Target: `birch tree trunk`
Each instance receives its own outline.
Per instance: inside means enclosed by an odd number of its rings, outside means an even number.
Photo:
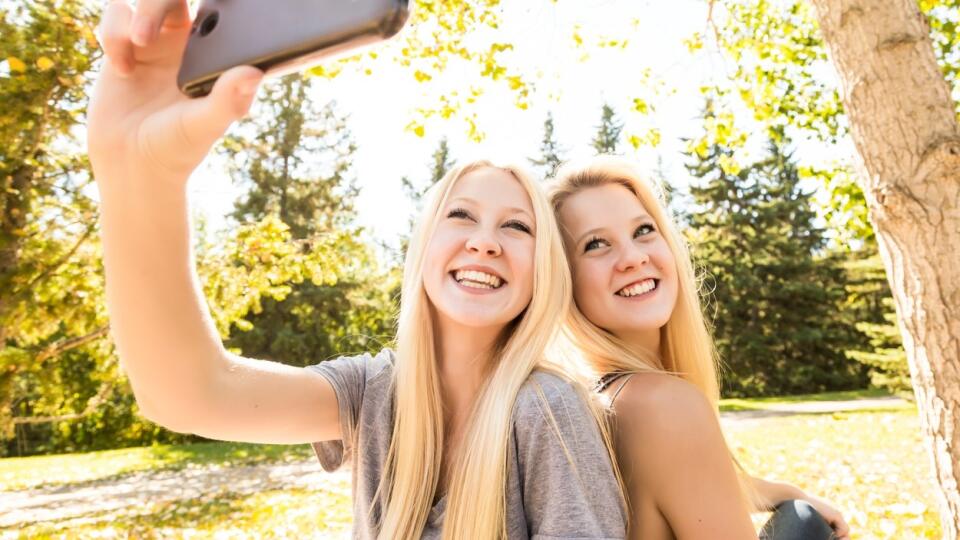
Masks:
[[[950,90],[936,62],[927,22],[915,0],[813,0],[823,36],[843,86],[843,100],[858,155],[859,180],[864,192],[894,297],[919,409],[921,424],[939,485],[944,538],[957,538],[960,531],[960,424],[960,218],[960,131]]]

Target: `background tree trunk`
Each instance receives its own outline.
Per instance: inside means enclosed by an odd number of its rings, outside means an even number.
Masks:
[[[843,100],[859,159],[859,174],[896,304],[904,344],[908,357],[922,425],[939,485],[944,538],[956,538],[960,529],[960,358],[960,128],[950,90],[936,62],[927,22],[915,0],[813,0],[823,36],[843,87]]]

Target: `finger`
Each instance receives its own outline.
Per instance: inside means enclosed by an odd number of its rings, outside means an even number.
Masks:
[[[186,106],[184,119],[185,132],[194,136],[200,141],[213,140],[220,137],[230,124],[247,114],[263,75],[262,71],[250,66],[241,66],[230,69],[220,76],[214,85],[209,95],[199,99],[191,100]]]
[[[190,21],[189,9],[185,0],[139,0],[133,20],[131,35],[132,41],[137,45],[143,47],[149,45],[164,26],[173,27],[184,27],[189,25]]]
[[[193,162],[201,159],[218,138],[222,136],[230,124],[244,116],[252,103],[263,74],[260,70],[249,66],[240,66],[227,71],[217,80],[210,94],[202,98],[181,100],[173,119],[174,125],[159,126],[148,131],[157,134],[155,139],[147,142],[154,153],[174,159],[178,156],[192,166]]]
[[[842,518],[837,518],[831,525],[833,526],[835,534],[839,537],[844,537],[848,536],[850,531],[849,526]]]
[[[97,32],[100,43],[111,65],[115,67],[121,74],[129,74],[133,70],[135,62],[132,43],[130,41],[130,26],[133,15],[132,7],[124,0],[114,0],[109,3],[104,12]]]

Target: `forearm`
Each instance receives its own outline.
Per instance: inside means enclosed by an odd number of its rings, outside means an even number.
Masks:
[[[191,249],[189,213],[185,181],[172,182],[169,178],[111,179],[108,170],[97,176],[101,199],[101,224],[106,280],[107,304],[111,322],[111,331],[124,369],[129,377],[141,409],[151,419],[177,430],[189,417],[189,411],[203,395],[204,382],[209,380],[224,357],[222,344],[210,317],[197,281]]]
[[[776,506],[784,501],[796,499],[803,499],[807,495],[799,488],[791,484],[783,482],[774,482],[751,476],[750,479],[751,485],[764,503],[766,507],[757,509],[761,511],[771,510]]]

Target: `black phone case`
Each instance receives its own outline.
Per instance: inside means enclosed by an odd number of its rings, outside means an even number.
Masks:
[[[202,0],[184,54],[177,82],[182,92],[193,97],[207,95],[220,74],[234,66],[251,65],[271,74],[292,71],[325,58],[386,39],[398,33],[408,18],[408,0]]]

